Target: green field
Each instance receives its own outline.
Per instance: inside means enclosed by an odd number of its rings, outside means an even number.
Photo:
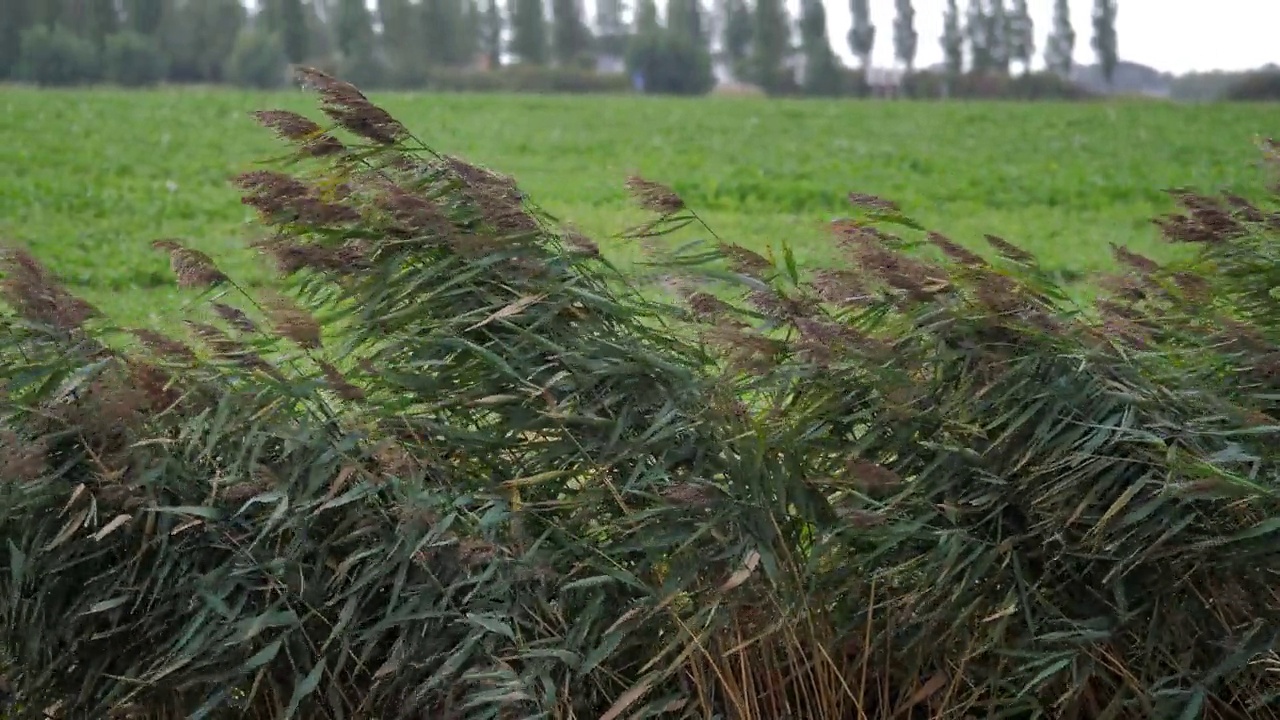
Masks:
[[[908,214],[966,244],[979,242],[983,231],[1000,234],[1038,253],[1049,267],[1087,273],[1110,266],[1109,241],[1167,257],[1148,218],[1172,207],[1160,188],[1184,185],[1256,196],[1264,179],[1252,141],[1255,136],[1280,133],[1280,118],[1274,106],[1223,105],[922,103],[380,94],[373,97],[433,146],[513,175],[550,212],[601,238],[635,223],[642,216],[628,205],[621,182],[630,171],[673,185],[724,236],[752,247],[787,240],[807,262],[836,262],[823,224],[848,211],[843,197],[853,189],[899,200]],[[149,249],[149,240],[170,236],[188,238],[236,276],[254,284],[270,281],[263,264],[244,248],[251,216],[225,179],[279,150],[273,139],[246,115],[252,109],[286,107],[312,113],[312,99],[300,93],[258,94],[225,90],[173,89],[152,92],[27,90],[9,87],[0,97],[0,237],[29,246],[77,291],[123,321],[152,324],[175,299],[165,257]],[[605,241],[606,251],[623,261],[635,250]]]

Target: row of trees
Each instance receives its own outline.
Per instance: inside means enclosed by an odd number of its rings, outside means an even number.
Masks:
[[[944,16],[944,32],[940,39],[948,74],[957,75],[968,69],[974,72],[1008,74],[1013,63],[1021,64],[1024,73],[1029,73],[1036,50],[1034,24],[1025,0],[970,0],[963,16],[956,0],[947,0]],[[1064,77],[1069,75],[1073,65],[1076,36],[1071,20],[1068,0],[1055,0],[1051,31],[1046,45],[1044,58],[1048,70]],[[1104,75],[1110,81],[1118,63],[1118,48],[1116,27],[1117,0],[1094,0],[1092,45]],[[895,0],[896,14],[893,25],[893,40],[896,59],[909,70],[914,66],[919,37],[914,27],[915,14],[911,0]],[[864,67],[868,67],[876,38],[876,28],[870,21],[869,0],[851,0],[853,25],[849,33],[850,48]],[[966,67],[966,45],[969,63]]]
[[[638,0],[633,9],[623,0],[597,0],[595,18],[588,19],[580,0],[349,0],[259,0],[252,14],[240,0],[0,0],[0,76],[52,74],[63,79],[121,65],[119,81],[237,81],[248,75],[280,76],[279,69],[287,62],[327,65],[365,85],[423,86],[433,69],[473,67],[480,61],[492,69],[510,61],[524,66],[592,70],[599,54],[626,58],[629,70],[644,77],[647,89],[671,92],[700,92],[710,87],[715,52],[739,79],[760,85],[767,91],[833,94],[847,91],[850,76],[830,44],[823,0],[803,0],[795,24],[783,0],[716,0],[707,8],[698,0],[667,0],[661,16],[656,0]],[[963,17],[956,0],[948,0],[942,44],[948,74],[1008,74],[1013,63],[1029,70],[1035,50],[1034,25],[1025,0],[970,0]],[[1064,76],[1070,72],[1075,43],[1067,0],[1057,0],[1052,32],[1044,55],[1050,69]],[[1115,0],[1095,0],[1093,45],[1108,79],[1116,66]],[[847,37],[850,49],[865,71],[878,38],[868,0],[849,0],[853,23]],[[912,0],[898,0],[892,29],[895,55],[905,70],[913,70],[919,42]]]

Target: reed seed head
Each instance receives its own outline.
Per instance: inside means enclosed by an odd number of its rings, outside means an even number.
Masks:
[[[238,308],[220,302],[216,302],[211,305],[215,313],[232,327],[241,332],[246,333],[254,333],[258,330],[257,326],[245,312]]]
[[[987,267],[987,262],[982,257],[958,244],[938,232],[928,232],[928,240],[950,258],[962,265],[974,267]]]
[[[193,334],[203,342],[217,359],[233,363],[247,370],[260,371],[272,377],[279,377],[277,371],[260,356],[242,343],[235,340],[215,326],[191,321],[185,322]]]
[[[1124,247],[1111,243],[1110,245],[1113,255],[1118,262],[1127,267],[1144,275],[1154,274],[1160,270],[1160,265],[1153,260],[1142,255],[1131,251]]]
[[[398,121],[383,109],[375,105],[352,84],[339,80],[315,68],[303,67],[297,69],[296,76],[303,87],[318,93],[322,101],[321,110],[341,126],[359,136],[381,145],[392,145],[409,136],[407,129]]]
[[[185,363],[194,361],[196,357],[195,353],[190,347],[163,334],[149,329],[132,329],[127,331],[138,339],[144,347],[159,356]]]
[[[758,279],[763,279],[769,275],[774,267],[765,257],[749,249],[735,243],[719,242],[718,248],[734,271]]]
[[[322,333],[320,325],[311,314],[286,298],[276,296],[266,304],[266,311],[277,333],[307,349],[319,349],[322,344]]]
[[[685,209],[686,205],[682,198],[669,187],[659,183],[645,179],[637,175],[632,175],[626,181],[626,187],[635,201],[643,208],[651,212],[664,216],[672,215]]]
[[[69,332],[80,329],[88,319],[101,316],[97,309],[85,301],[73,295],[58,283],[50,272],[27,251],[17,248],[0,248],[0,273],[4,274],[0,282],[0,295],[21,316],[31,321],[55,328],[62,332]]]
[[[985,234],[984,238],[1002,257],[1015,262],[1026,264],[1030,264],[1035,262],[1035,257],[1030,253],[1016,246],[1004,239],[998,236],[990,234]]]
[[[344,145],[338,140],[325,132],[319,124],[297,113],[286,110],[262,110],[250,113],[263,126],[274,131],[278,137],[298,144],[304,153],[313,157],[324,157],[342,153],[345,149]]]
[[[348,401],[359,401],[366,397],[364,390],[348,381],[346,377],[334,366],[326,361],[320,361],[319,364],[330,389],[341,398]]]
[[[213,287],[227,281],[228,277],[219,270],[211,258],[203,252],[185,247],[180,242],[170,239],[152,241],[153,248],[167,252],[170,257],[170,267],[178,282],[179,287],[185,289],[203,289]]]
[[[863,193],[852,192],[848,194],[848,201],[856,207],[879,212],[900,212],[900,206],[896,203],[890,200],[874,195]]]

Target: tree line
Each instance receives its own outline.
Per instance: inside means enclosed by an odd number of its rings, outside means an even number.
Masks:
[[[830,43],[823,0],[801,0],[799,18],[792,18],[783,0],[681,0],[666,0],[661,12],[656,0],[598,0],[589,18],[580,0],[283,0],[258,0],[252,12],[241,0],[0,0],[0,77],[57,84],[104,80],[135,85],[157,82],[229,82],[268,85],[282,78],[285,65],[304,62],[328,67],[366,86],[425,87],[442,71],[516,67],[576,74],[623,68],[599,66],[602,57],[622,60],[625,70],[650,92],[703,93],[714,84],[713,66],[718,62],[738,80],[756,85],[773,94],[844,95],[865,78],[879,34],[871,19],[870,0],[848,0],[853,21],[846,40],[858,67],[846,69]],[[946,76],[1009,76],[1016,65],[1029,75],[1036,48],[1033,22],[1025,0],[970,0],[962,15],[957,0],[947,0],[941,44]],[[1067,0],[1056,0],[1051,32],[1044,53],[1047,70],[1064,78],[1071,72],[1076,40]],[[1116,0],[1094,0],[1092,46],[1108,81],[1117,67]],[[914,71],[919,39],[912,0],[896,0],[891,32],[895,59],[907,73]]]

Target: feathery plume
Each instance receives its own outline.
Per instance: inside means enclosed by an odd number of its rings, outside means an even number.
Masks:
[[[184,246],[176,240],[168,239],[152,241],[152,247],[167,252],[170,258],[170,269],[177,278],[179,287],[185,289],[202,289],[216,286],[228,280],[227,276],[219,270],[210,257],[204,253]]]
[[[672,215],[683,210],[686,206],[683,200],[668,186],[645,179],[637,175],[631,175],[626,181],[626,186],[632,196],[641,207],[649,211],[663,216]]]

